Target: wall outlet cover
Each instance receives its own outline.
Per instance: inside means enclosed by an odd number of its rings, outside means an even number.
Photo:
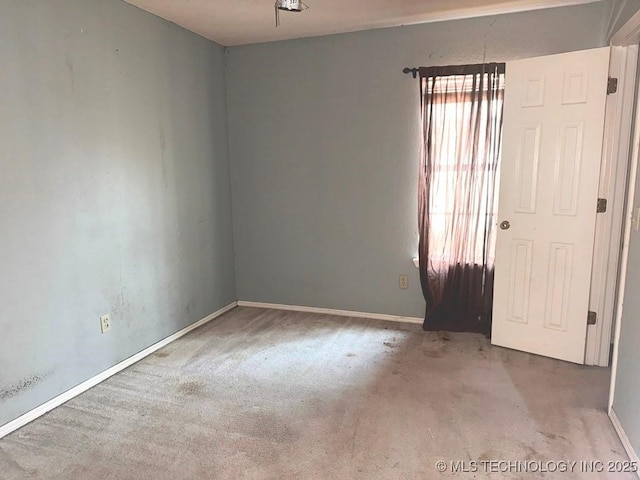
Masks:
[[[107,333],[110,329],[111,328],[111,324],[110,315],[108,314],[100,317],[100,322],[101,330],[102,334],[103,334]]]

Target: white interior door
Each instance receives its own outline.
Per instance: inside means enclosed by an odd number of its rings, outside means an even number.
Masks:
[[[584,359],[598,187],[603,135],[609,56],[609,48],[596,49],[508,62],[506,70],[503,139],[495,275],[492,338],[493,344],[578,363],[584,363]]]

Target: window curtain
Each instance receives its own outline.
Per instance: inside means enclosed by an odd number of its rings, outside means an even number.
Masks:
[[[496,228],[498,171],[501,149],[505,64],[486,64],[457,67],[420,68],[420,83],[422,130],[421,155],[419,182],[419,264],[421,284],[426,304],[424,329],[490,334],[494,271],[494,259]]]

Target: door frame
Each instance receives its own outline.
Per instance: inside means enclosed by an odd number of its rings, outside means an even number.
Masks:
[[[591,292],[589,302],[589,310],[597,313],[597,324],[588,326],[585,356],[585,365],[609,366],[616,303],[619,267],[621,254],[620,247],[624,222],[625,198],[629,168],[629,159],[634,109],[634,102],[638,56],[638,44],[615,45],[616,34],[612,42],[609,72],[610,76],[618,79],[618,89],[616,94],[608,95],[606,107],[602,159],[598,197],[608,199],[607,211],[597,215],[591,279]]]
[[[623,311],[623,304],[627,270],[630,238],[632,229],[636,179],[640,154],[640,95],[637,95],[635,105],[635,125],[633,135],[633,148],[630,161],[627,189],[627,201],[624,210],[624,231],[622,243],[620,266],[618,276],[617,298],[615,316],[611,380],[609,393],[608,412],[609,416],[613,415],[612,407],[614,403],[620,333],[620,329]],[[612,45],[626,47],[635,46],[637,50],[640,42],[640,11],[637,11],[613,37],[611,41]]]

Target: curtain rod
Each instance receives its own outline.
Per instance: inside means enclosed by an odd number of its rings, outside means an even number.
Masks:
[[[434,76],[465,75],[487,73],[492,70],[496,70],[500,73],[504,74],[506,69],[506,63],[487,63],[485,64],[459,65],[424,67],[406,67],[402,70],[404,74],[411,74],[415,80],[419,73],[420,77]]]

